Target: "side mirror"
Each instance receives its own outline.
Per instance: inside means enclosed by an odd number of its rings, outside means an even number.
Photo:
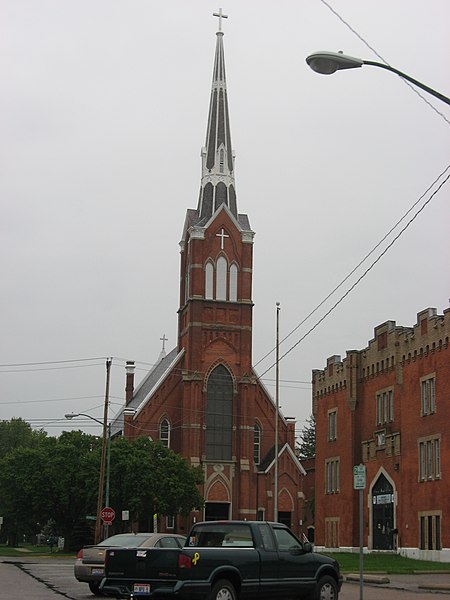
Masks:
[[[303,545],[303,549],[305,553],[311,553],[313,550],[312,544],[309,542],[305,542]]]

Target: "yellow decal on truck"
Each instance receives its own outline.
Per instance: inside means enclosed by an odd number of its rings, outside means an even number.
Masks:
[[[193,557],[192,562],[195,566],[196,565],[200,558],[200,554],[197,552],[195,552]]]

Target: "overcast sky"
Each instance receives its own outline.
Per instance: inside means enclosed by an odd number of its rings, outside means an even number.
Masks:
[[[176,345],[179,274],[179,242],[187,208],[196,208],[200,181],[200,152],[205,137],[217,26],[213,13],[221,6],[211,0],[1,0],[0,156],[1,242],[2,268],[0,374],[0,420],[21,417],[54,435],[73,427],[99,434],[95,422],[65,422],[64,413],[85,412],[101,420],[105,381],[104,357],[113,356],[111,391],[112,415],[117,411],[124,397],[124,359],[138,360],[137,383],[159,356],[163,333],[168,337],[167,351]],[[273,363],[274,354],[259,362],[275,345],[275,302],[281,302],[280,331],[283,338],[303,321],[420,198],[450,164],[450,108],[426,95],[441,116],[392,73],[369,66],[325,77],[309,70],[304,57],[317,50],[333,50],[371,60],[383,60],[450,97],[449,0],[280,0],[228,0],[221,8],[230,17],[223,22],[225,54],[239,212],[248,214],[255,235],[253,361],[260,375]],[[397,241],[336,309],[280,362],[280,403],[284,415],[297,418],[299,430],[311,412],[311,370],[324,368],[328,356],[366,347],[376,325],[394,319],[398,325],[413,326],[418,311],[435,306],[440,314],[449,303],[449,182],[432,197],[435,184],[409,215],[404,225],[427,200],[432,199]],[[281,345],[283,355],[335,304],[393,238],[399,227],[346,283]],[[273,392],[274,369],[262,376],[269,390]]]

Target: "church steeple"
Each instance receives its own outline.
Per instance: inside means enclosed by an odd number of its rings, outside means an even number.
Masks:
[[[213,15],[219,17],[219,29],[217,35],[211,94],[205,145],[202,149],[202,173],[198,212],[200,221],[208,220],[221,204],[226,204],[234,216],[237,218],[237,210],[234,173],[234,157],[231,143],[231,139],[226,80],[223,41],[223,33],[221,29],[222,18],[228,18],[220,12]]]

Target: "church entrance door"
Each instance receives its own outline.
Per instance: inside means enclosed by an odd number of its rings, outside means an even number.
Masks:
[[[373,550],[393,550],[394,546],[393,542],[394,516],[394,500],[393,487],[389,482],[385,476],[381,474],[374,486],[372,490],[373,522]]]
[[[229,520],[229,511],[230,505],[229,503],[213,502],[206,502],[205,507],[205,521],[220,520]]]

